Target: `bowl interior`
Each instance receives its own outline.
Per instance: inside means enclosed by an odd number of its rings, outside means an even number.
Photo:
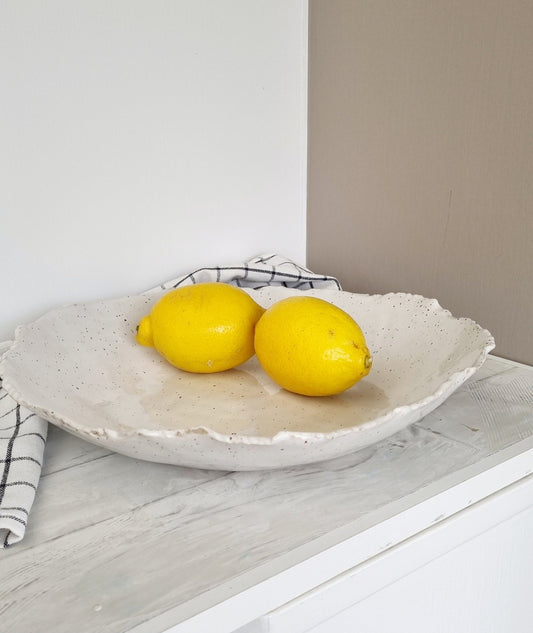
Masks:
[[[403,408],[416,406],[433,398],[454,375],[480,366],[493,344],[491,335],[471,320],[455,318],[434,300],[408,294],[362,295],[333,290],[305,291],[334,303],[352,315],[362,328],[374,360],[371,374],[348,390],[334,397],[312,398],[292,394],[281,389],[264,374],[255,357],[238,368],[217,374],[197,375],[183,372],[171,366],[152,349],[139,346],[135,341],[135,329],[140,319],[160,296],[158,292],[60,308],[17,330],[15,343],[3,358],[0,370],[6,388],[24,405],[66,428],[89,433],[97,428],[111,434],[175,437],[190,431],[211,433],[223,441],[239,442],[239,438],[269,440],[282,432],[327,435],[365,428]],[[267,287],[250,293],[264,308],[281,298],[302,292],[294,289]]]

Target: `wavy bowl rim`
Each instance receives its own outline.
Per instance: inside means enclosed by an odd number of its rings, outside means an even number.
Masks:
[[[224,434],[202,425],[187,429],[135,429],[127,425],[118,424],[119,430],[102,426],[93,428],[81,427],[67,416],[62,416],[41,406],[29,403],[3,374],[11,352],[15,351],[21,342],[21,335],[24,329],[57,312],[75,306],[108,303],[129,297],[152,296],[151,291],[108,299],[66,304],[50,310],[31,322],[19,325],[15,330],[14,339],[9,347],[3,351],[0,346],[0,377],[4,389],[21,405],[61,428],[91,441],[98,439],[110,440],[118,443],[132,437],[177,440],[189,436],[205,435],[222,444],[241,445],[276,445],[292,441],[303,443],[319,443],[362,432],[384,425],[397,417],[418,411],[437,401],[450,390],[449,395],[477,371],[484,363],[488,355],[495,347],[495,340],[491,333],[469,317],[456,317],[435,298],[429,298],[417,293],[391,292],[383,294],[375,293],[353,293],[348,291],[335,289],[318,289],[297,291],[298,289],[279,286],[266,286],[260,289],[242,288],[252,293],[266,289],[307,293],[316,296],[341,294],[369,298],[378,297],[383,299],[389,296],[419,299],[429,304],[444,317],[472,326],[485,341],[478,354],[475,363],[461,370],[454,372],[432,393],[416,402],[395,407],[385,414],[358,425],[324,433],[295,431],[279,431],[271,437],[256,435]]]

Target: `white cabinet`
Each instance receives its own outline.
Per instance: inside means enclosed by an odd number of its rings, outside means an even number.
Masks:
[[[396,633],[403,630],[412,633],[448,633],[452,631],[464,633],[530,633],[533,620],[533,584],[531,580],[533,553],[533,478],[529,476],[435,526],[354,568],[243,628],[239,633],[338,633],[346,631],[357,633]]]

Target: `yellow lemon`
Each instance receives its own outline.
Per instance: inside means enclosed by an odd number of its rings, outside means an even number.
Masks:
[[[306,296],[293,296],[275,303],[264,313],[256,325],[255,336],[255,348],[257,357],[266,373],[276,382],[288,391],[310,396],[324,396],[337,394],[347,389],[369,373],[372,360],[361,329],[351,316],[341,309],[322,299]]]
[[[223,371],[234,367],[248,360],[254,353],[254,330],[256,323],[264,311],[247,293],[240,289],[226,284],[213,282],[177,288],[164,295],[153,307],[149,315],[144,317],[139,324],[136,339],[141,345],[152,346],[171,364],[183,370],[198,373],[211,373]]]

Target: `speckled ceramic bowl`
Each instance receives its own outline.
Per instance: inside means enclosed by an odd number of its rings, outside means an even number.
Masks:
[[[286,392],[269,379],[254,358],[235,369],[216,374],[200,375],[185,373],[169,365],[153,350],[135,343],[135,327],[164,291],[63,307],[17,329],[15,341],[0,363],[5,389],[21,403],[63,429],[96,444],[136,458],[193,467],[229,470],[250,470],[282,467],[319,461],[359,450],[417,421],[440,404],[481,365],[494,344],[491,334],[469,319],[456,319],[435,300],[408,294],[363,295],[333,290],[305,291],[337,305],[352,315],[363,329],[375,363],[370,375],[342,394],[333,397],[311,398]],[[303,291],[274,287],[247,291],[263,306]]]

